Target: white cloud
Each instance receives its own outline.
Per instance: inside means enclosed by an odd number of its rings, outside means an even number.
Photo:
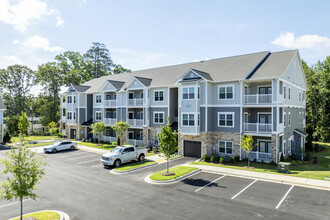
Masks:
[[[51,52],[61,51],[65,50],[65,49],[59,46],[56,46],[50,47],[50,42],[47,38],[36,35],[36,36],[31,37],[26,41],[22,44],[25,46],[33,48],[42,49],[46,51]]]
[[[6,58],[5,59],[9,61],[10,65],[13,64],[21,64],[19,65],[23,64],[23,63],[20,58],[12,55],[8,55],[7,57],[6,55],[2,57]]]
[[[11,43],[14,45],[15,45],[19,44],[19,40],[15,40]]]
[[[55,18],[57,19],[57,21],[56,26],[61,27],[63,27],[64,23],[65,23],[63,19],[59,16]]]
[[[33,20],[42,20],[45,16],[54,15],[57,19],[58,26],[63,25],[64,21],[61,19],[59,11],[54,9],[49,9],[46,2],[38,0],[22,0],[16,1],[15,0],[16,4],[9,0],[0,0],[0,21],[10,25],[15,26],[13,27],[21,32],[24,32]],[[58,17],[60,19],[60,23],[59,21]]]
[[[314,34],[315,35],[304,35],[297,37],[295,37],[294,33],[290,32],[286,32],[284,33],[283,33],[273,41],[271,43],[275,45],[283,47],[289,49],[307,49],[319,52],[325,51],[323,50],[327,49],[327,51],[330,47],[330,38],[325,37]]]
[[[87,0],[82,0],[83,3],[87,4]]]

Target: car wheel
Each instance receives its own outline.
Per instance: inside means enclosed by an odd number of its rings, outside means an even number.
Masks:
[[[119,167],[121,165],[121,161],[120,160],[116,160],[114,163],[115,168],[116,167]]]
[[[76,147],[72,146],[71,145],[70,150],[74,150],[75,148]]]
[[[145,160],[145,156],[142,154],[141,154],[138,159],[140,161],[144,161]]]
[[[56,147],[55,149],[54,147],[52,150],[52,153],[56,153],[57,151]]]

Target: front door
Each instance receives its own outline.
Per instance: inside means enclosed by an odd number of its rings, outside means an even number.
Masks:
[[[76,137],[76,129],[70,129],[70,139],[75,139]]]
[[[271,118],[272,120],[271,116],[273,115],[264,113],[263,114],[259,114],[259,131],[264,132],[271,132],[271,127],[272,126],[268,125],[272,123]]]
[[[134,132],[132,131],[130,132],[128,132],[128,139],[134,139]]]
[[[134,119],[134,112],[128,112],[128,119]]]

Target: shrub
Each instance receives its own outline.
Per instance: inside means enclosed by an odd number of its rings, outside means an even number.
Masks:
[[[273,159],[270,163],[270,164],[275,165],[276,165],[276,163]]]
[[[281,152],[280,159],[281,162],[284,162],[284,159],[283,152]]]
[[[295,160],[294,159],[291,163],[292,167],[293,166],[297,165],[297,161]]]
[[[204,161],[208,161],[209,159],[208,155],[203,155],[203,159]]]
[[[310,154],[309,156],[308,152],[304,158],[305,161],[309,161],[310,159]]]
[[[253,162],[257,162],[257,161],[256,157],[254,160],[253,158]]]
[[[261,160],[261,163],[264,163],[264,160]]]
[[[215,162],[216,158],[215,155],[211,155],[210,160],[211,162]]]
[[[7,129],[4,135],[3,140],[5,142],[6,142],[10,141],[11,137],[8,130]]]
[[[148,153],[151,152],[152,148],[150,147],[147,148]]]
[[[67,136],[65,134],[61,133],[57,133],[57,136],[61,138],[65,138]]]
[[[302,161],[298,160],[295,162],[299,165],[303,164],[302,163]]]
[[[224,158],[222,157],[220,157],[219,161],[220,163],[224,163]]]
[[[236,155],[234,158],[234,159],[237,163],[240,159],[240,156]]]
[[[314,157],[313,162],[313,164],[316,164],[318,161],[317,157]]]
[[[82,138],[82,142],[85,142],[85,138]]]
[[[234,162],[234,158],[230,157],[229,156],[228,161],[229,163],[233,163]]]

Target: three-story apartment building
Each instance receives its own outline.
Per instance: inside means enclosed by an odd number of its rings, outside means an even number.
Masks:
[[[66,124],[65,129],[66,134],[72,138],[91,138],[90,125],[95,122],[102,121],[106,124],[107,128],[104,138],[105,141],[116,141],[116,134],[111,128],[115,123],[121,120],[130,124],[125,142],[129,144],[150,146],[158,144],[157,135],[160,131],[160,126],[165,126],[168,117],[173,128],[178,131],[179,152],[185,156],[200,157],[204,154],[216,154],[233,156],[239,155],[241,159],[247,156],[241,151],[240,144],[241,136],[252,135],[254,140],[258,145],[251,154],[251,158],[264,162],[278,161],[281,153],[285,156],[294,155],[300,159],[303,155],[305,136],[305,106],[307,85],[298,50],[291,50],[278,52],[262,52],[157,68],[101,77],[87,82],[80,86],[72,85],[62,97],[61,122]]]

